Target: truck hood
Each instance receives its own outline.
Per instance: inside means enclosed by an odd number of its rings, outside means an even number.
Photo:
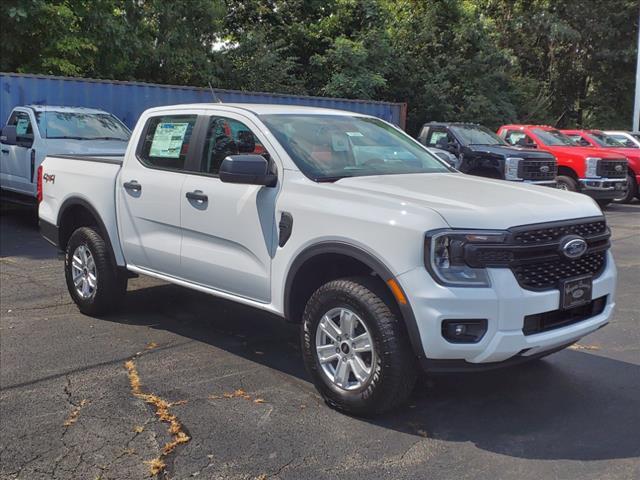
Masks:
[[[591,157],[606,159],[624,159],[625,155],[621,153],[613,153],[611,150],[598,148],[589,147],[555,146],[547,146],[547,150],[553,153],[556,152],[571,155],[580,156],[584,158]]]
[[[128,145],[128,142],[113,140],[86,140],[64,139],[47,139],[47,153],[52,155],[59,154],[124,154]]]
[[[392,201],[396,201],[402,204],[431,209],[437,213],[453,228],[496,229],[505,229],[514,226],[603,215],[601,210],[591,198],[585,195],[558,190],[548,187],[536,186],[478,177],[457,173],[444,173],[440,174],[411,174],[357,177],[342,179],[335,183],[336,187],[379,195],[385,195]]]
[[[514,147],[499,145],[470,145],[466,147],[476,153],[484,153],[492,156],[509,157],[516,157],[529,159],[554,160],[553,155],[548,152],[529,148],[519,147]]]

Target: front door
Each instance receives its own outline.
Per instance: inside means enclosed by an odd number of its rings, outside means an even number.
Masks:
[[[180,221],[181,191],[185,178],[185,166],[190,153],[189,149],[197,119],[197,115],[164,114],[150,117],[147,121],[135,153],[136,158],[128,158],[117,180],[118,213],[119,233],[127,265],[134,266],[172,276],[180,276],[180,248],[182,235]]]
[[[183,233],[181,251],[181,276],[189,281],[218,290],[263,302],[270,301],[270,280],[271,262],[277,243],[275,228],[275,202],[279,187],[270,187],[224,183],[218,178],[218,171],[223,159],[229,155],[247,153],[268,155],[267,146],[255,125],[240,115],[225,112],[224,116],[214,116],[206,118],[206,130],[198,172],[186,175],[180,200]]]
[[[2,177],[2,183],[6,188],[26,194],[31,194],[35,195],[36,187],[34,180],[32,161],[32,148],[34,140],[34,127],[28,112],[21,111],[14,111],[10,117],[7,125],[16,127],[16,145],[0,144],[0,170]]]

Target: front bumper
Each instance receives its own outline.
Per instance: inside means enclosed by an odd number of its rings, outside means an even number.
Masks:
[[[602,313],[570,325],[526,336],[523,332],[524,316],[558,310],[560,302],[560,290],[537,292],[521,289],[510,269],[504,268],[489,268],[492,288],[456,288],[443,286],[436,283],[424,268],[416,268],[397,277],[408,297],[416,320],[417,328],[423,349],[424,363],[428,369],[429,362],[435,363],[470,364],[471,369],[484,365],[495,367],[499,362],[514,363],[520,356],[522,360],[530,359],[571,344],[608,323],[614,307],[616,269],[611,252],[607,252],[607,265],[601,275],[593,281],[592,298],[608,297]],[[488,319],[488,330],[479,343],[449,343],[441,334],[442,321],[447,319]]]
[[[614,199],[624,196],[627,187],[627,183],[626,177],[613,179],[607,178],[601,178],[593,179],[585,178],[579,179],[582,193],[586,194],[595,199]]]

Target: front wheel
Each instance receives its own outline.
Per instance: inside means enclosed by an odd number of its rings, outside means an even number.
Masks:
[[[617,203],[622,203],[624,204],[631,203],[638,194],[638,186],[634,176],[628,173],[627,178],[627,189],[625,195],[622,197],[613,200]]]
[[[560,175],[556,177],[556,184],[558,189],[568,191],[575,192],[579,191],[578,189],[578,185],[577,181],[573,178],[569,176],[564,175]]]
[[[600,207],[601,208],[605,208],[613,202],[613,200],[611,199],[598,199],[600,200],[596,200],[596,202]]]
[[[96,230],[90,227],[82,227],[75,230],[68,242],[65,257],[65,276],[68,290],[72,298],[82,312],[88,315],[100,315],[108,312],[118,305],[120,299],[126,289],[126,276],[122,275],[112,263],[106,242]]]
[[[315,385],[329,406],[345,412],[360,415],[374,415],[391,409],[403,403],[412,392],[416,379],[416,359],[407,338],[406,331],[388,304],[383,300],[384,296],[377,285],[368,278],[359,278],[333,280],[319,288],[308,301],[303,317],[302,348],[306,367]]]

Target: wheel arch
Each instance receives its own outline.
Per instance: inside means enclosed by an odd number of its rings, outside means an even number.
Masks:
[[[65,200],[59,209],[57,221],[58,231],[58,248],[63,251],[66,251],[66,246],[71,236],[76,229],[85,226],[97,228],[98,232],[107,244],[110,258],[114,266],[117,266],[114,250],[108,231],[98,212],[87,200],[77,197],[72,197]]]
[[[290,322],[299,323],[307,301],[317,288],[328,281],[347,276],[360,275],[370,275],[378,277],[386,298],[396,310],[399,318],[404,324],[414,351],[419,358],[424,357],[424,352],[416,320],[408,298],[404,304],[398,302],[387,282],[393,279],[402,288],[398,281],[384,262],[369,252],[357,246],[345,242],[335,241],[328,241],[315,244],[306,248],[296,256],[289,269],[285,282],[283,307],[285,319]]]
[[[570,167],[562,165],[558,165],[557,175],[563,175],[568,176],[576,180],[576,181],[580,179],[579,178],[576,172]]]

